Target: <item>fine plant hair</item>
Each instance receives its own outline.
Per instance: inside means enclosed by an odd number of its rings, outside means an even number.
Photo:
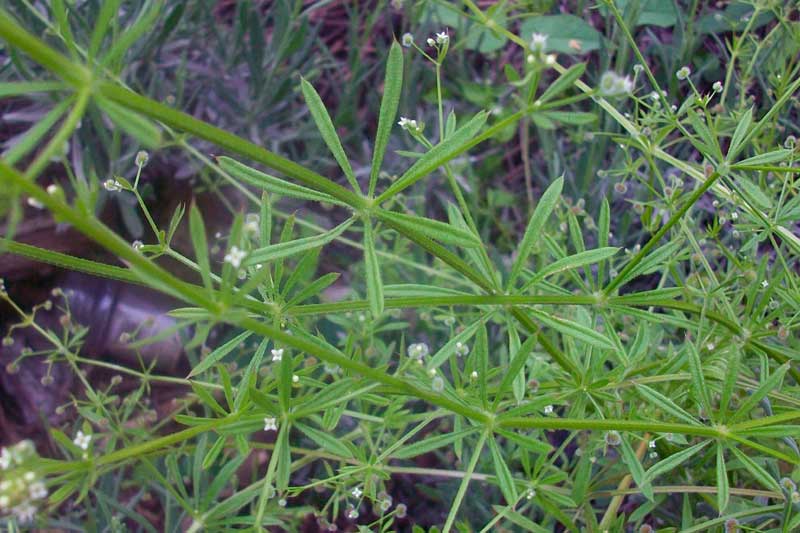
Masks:
[[[800,530],[799,466],[798,258],[800,254],[797,126],[800,61],[788,55],[779,74],[756,75],[766,44],[754,44],[761,13],[776,17],[770,38],[799,38],[784,8],[754,3],[754,13],[734,31],[722,80],[707,88],[687,66],[678,65],[665,82],[633,38],[635,13],[610,0],[598,2],[625,61],[605,72],[547,48],[551,34],[519,35],[510,30],[505,3],[484,11],[471,0],[450,9],[476,34],[501,40],[525,59],[502,70],[503,89],[482,105],[448,102],[448,62],[462,45],[459,34],[399,35],[381,51],[385,67],[375,130],[365,157],[343,138],[314,81],[277,68],[252,83],[273,83],[290,98],[302,99],[323,157],[306,161],[295,145],[290,159],[124,83],[121,66],[150,29],[174,27],[182,13],[146,1],[121,25],[114,21],[121,2],[104,2],[90,20],[55,0],[45,10],[0,8],[0,37],[20,79],[0,80],[0,96],[36,99],[50,109],[0,160],[6,233],[0,251],[158,291],[182,303],[171,311],[192,367],[185,378],[86,357],[80,352],[85,327],[62,334],[45,328],[0,285],[0,298],[18,314],[17,328],[34,328],[53,349],[21,356],[66,363],[82,383],[72,425],[49,429],[55,456],[23,460],[50,493],[37,504],[37,524],[59,528],[59,509],[70,508],[63,523],[154,528],[131,509],[144,498],[158,498],[167,530],[296,529],[312,513],[321,529],[343,519],[368,531],[398,530],[415,521],[392,488],[409,475],[445,508],[435,530],[624,531],[659,525],[683,531],[734,530],[740,523],[764,532]],[[210,190],[235,189],[250,211],[232,208],[232,223],[216,237],[198,203],[179,207],[163,228],[151,214],[154,198],[142,192],[141,171],[164,149],[192,160]],[[484,176],[472,154],[502,145],[517,132],[526,139],[535,131],[555,149],[554,132],[569,131],[600,163],[557,156],[535,187],[528,148],[521,149],[526,193],[498,208],[496,176]],[[25,205],[46,210],[117,258],[117,265],[88,260],[14,240]],[[144,226],[142,240],[131,243],[97,217],[100,196],[125,198]],[[432,75],[436,86],[418,118],[404,104],[410,76]],[[94,365],[138,384],[128,399],[87,379],[81,370]],[[161,420],[145,406],[151,385],[180,386],[173,411]],[[319,273],[319,262],[336,249],[359,259],[344,271]],[[68,156],[93,139],[89,134],[113,139],[95,161]],[[49,304],[68,313],[69,295],[55,293]],[[67,178],[56,186],[47,179],[53,161]],[[518,225],[499,216],[500,209],[524,213]],[[191,244],[187,252],[172,242],[185,229]],[[352,299],[326,296],[344,283]],[[758,81],[761,102],[747,96],[747,87]],[[27,28],[34,24],[48,29],[47,42]],[[330,228],[312,215],[315,209],[329,214]],[[180,278],[165,260],[195,275]]]

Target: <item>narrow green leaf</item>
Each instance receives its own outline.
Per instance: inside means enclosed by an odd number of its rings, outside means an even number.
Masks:
[[[616,247],[604,247],[591,250],[588,250],[557,260],[538,271],[525,284],[521,290],[522,293],[543,279],[554,274],[582,267],[603,261],[615,255],[620,249]]]
[[[527,435],[523,435],[504,429],[496,429],[495,433],[504,437],[531,452],[538,454],[548,454],[553,448],[549,443],[543,442]]]
[[[775,492],[780,493],[782,492],[780,485],[769,472],[758,464],[744,453],[732,445],[729,449],[750,473],[766,488]]]
[[[711,403],[710,395],[707,387],[705,381],[702,368],[702,364],[699,353],[696,347],[693,343],[689,343],[687,356],[689,365],[689,370],[696,395],[708,418],[712,418]]]
[[[279,434],[276,440],[275,451],[277,463],[276,470],[276,486],[278,493],[284,493],[289,485],[291,469],[291,454],[289,441],[290,425],[286,424],[280,427]]]
[[[146,32],[152,31],[161,8],[164,4],[163,0],[145,4],[136,20],[128,28],[124,33],[116,39],[107,54],[101,59],[101,66],[107,66],[118,60],[123,59],[124,54],[133,48],[134,43]]]
[[[645,475],[645,480],[649,482],[654,480],[659,476],[676,468],[696,454],[708,445],[710,441],[703,441],[691,447],[676,453],[662,460],[648,469]]]
[[[469,428],[458,432],[454,432],[441,434],[422,440],[401,448],[392,454],[392,457],[398,459],[407,459],[418,456],[436,449],[448,446],[457,440],[461,440],[467,436],[476,432],[478,428]]]
[[[753,108],[751,107],[740,117],[736,128],[732,136],[727,153],[726,159],[730,164],[733,160],[743,147],[741,142],[745,139],[752,124],[753,116]]]
[[[376,202],[381,203],[414,184],[427,175],[466,150],[471,140],[483,126],[488,116],[487,112],[479,112],[469,122],[457,130],[454,134],[435,146],[421,157],[393,184],[377,198]]]
[[[333,283],[340,277],[339,273],[332,272],[322,276],[305,286],[294,295],[286,304],[287,308],[298,304],[316,295],[324,290]]]
[[[788,159],[795,151],[788,149],[780,149],[776,150],[754,156],[740,161],[731,167],[735,169],[746,169],[747,166],[757,166],[774,164]]]
[[[491,314],[483,316],[476,320],[451,339],[433,355],[428,363],[427,368],[429,371],[437,368],[450,358],[455,352],[455,348],[458,343],[466,344],[478,330],[482,324],[486,322]]]
[[[190,230],[190,234],[196,260],[205,287],[209,292],[213,289],[208,251],[206,229],[201,215],[195,203],[191,203],[189,220]]]
[[[517,493],[513,478],[508,466],[505,461],[504,456],[494,438],[489,438],[488,443],[492,457],[499,486],[507,504],[510,505],[517,501]]]
[[[586,63],[577,63],[569,68],[563,73],[552,83],[547,88],[538,99],[543,103],[547,102],[557,96],[571,87],[574,83],[584,72],[586,68]]]
[[[538,117],[545,117],[549,120],[563,124],[574,125],[586,125],[591,124],[597,121],[599,117],[596,113],[588,112],[564,111],[544,111],[537,114]]]
[[[311,249],[322,246],[332,241],[344,233],[355,220],[351,218],[329,231],[315,236],[284,242],[267,246],[253,250],[247,257],[243,263],[247,266],[266,263],[285,258]]]
[[[526,312],[545,325],[554,329],[565,335],[569,336],[593,346],[605,349],[615,349],[614,343],[609,339],[603,335],[592,329],[572,321],[551,315],[535,309],[527,309]]]
[[[15,165],[35,149],[44,138],[52,132],[56,124],[64,115],[74,102],[74,98],[67,98],[54,107],[23,134],[15,139],[13,146],[9,147],[2,155],[8,165]]]
[[[228,437],[223,436],[219,436],[215,442],[205,455],[202,462],[202,469],[206,470],[213,465],[223,448]]]
[[[693,425],[701,425],[700,422],[666,396],[655,390],[645,385],[637,384],[636,388],[643,397],[653,405],[672,415],[676,418]]]
[[[360,192],[360,188],[348,159],[346,155],[331,119],[319,95],[312,85],[306,79],[301,79],[301,90],[309,110],[324,141],[333,155],[355,192]]]
[[[431,285],[415,284],[394,284],[384,286],[384,295],[387,297],[418,297],[441,296],[459,296],[470,295],[470,293],[453,289]]]
[[[204,387],[192,382],[191,385],[194,392],[203,403],[219,415],[224,417],[228,415],[228,413]]]
[[[547,220],[553,211],[560,197],[563,185],[563,176],[557,179],[549,186],[540,199],[528,223],[524,236],[517,250],[517,257],[512,266],[507,283],[507,289],[511,289],[527,263],[528,258],[532,251],[535,245],[541,239],[541,232]]]
[[[371,220],[365,218],[364,223],[364,254],[367,290],[367,299],[369,303],[373,319],[377,319],[382,313],[384,308],[384,298],[380,268],[376,252],[375,243],[375,239],[372,228]]]
[[[769,210],[772,206],[772,199],[764,193],[757,185],[744,176],[739,175],[735,177],[735,182],[739,189],[739,192],[749,203],[762,210]]]
[[[716,449],[716,467],[717,495],[718,513],[722,515],[725,511],[729,502],[729,484],[726,466],[724,456],[724,448],[722,444],[718,442]]]
[[[537,341],[536,335],[530,335],[514,354],[509,365],[497,390],[493,405],[494,410],[519,374],[522,370],[529,357],[531,352]]]
[[[321,448],[344,458],[352,458],[353,456],[349,448],[338,438],[331,434],[297,422],[293,425],[313,441]]]
[[[98,105],[114,124],[127,134],[134,138],[142,145],[151,149],[155,149],[162,143],[161,131],[155,124],[148,119],[112,101],[95,94],[95,100]]]
[[[469,248],[481,246],[481,241],[470,231],[458,228],[450,224],[426,218],[382,210],[377,210],[376,214],[380,219],[393,221],[394,223],[403,227],[422,232],[430,238],[448,244]]]
[[[378,177],[398,108],[403,82],[403,54],[400,46],[395,40],[390,47],[387,62],[384,83],[384,90],[379,115],[374,146],[368,193],[370,197],[374,194]]]
[[[620,447],[622,453],[622,457],[628,468],[632,478],[647,499],[652,502],[654,501],[654,494],[652,484],[645,477],[645,472],[643,467],[627,439],[623,436]]]
[[[722,420],[726,420],[729,406],[739,374],[739,367],[741,356],[741,350],[736,346],[732,346],[732,352],[727,359],[727,365],[725,371],[720,398],[720,415]]]
[[[252,332],[245,331],[211,352],[194,368],[192,370],[187,377],[187,379],[199,374],[207,370],[239,346],[240,343],[244,341],[250,336]]]
[[[235,178],[269,192],[289,197],[341,205],[345,204],[324,193],[316,191],[310,188],[295,184],[259,171],[228,157],[220,156],[216,160],[221,169]]]
[[[117,16],[121,0],[108,0],[102,3],[96,19],[92,33],[88,50],[88,54],[90,59],[96,58],[101,47],[101,45],[108,31],[111,21]]]
[[[24,96],[33,93],[58,91],[67,88],[66,84],[60,81],[33,81],[29,82],[0,82],[0,98],[4,98],[16,96]]]
[[[790,368],[790,363],[787,362],[779,367],[767,378],[762,382],[760,386],[749,395],[732,415],[729,424],[745,416],[749,415],[753,408],[768,394],[773,391],[780,390],[780,385],[785,375]]]
[[[475,358],[475,366],[478,372],[478,378],[479,394],[482,404],[485,408],[488,404],[487,389],[488,357],[488,337],[485,324],[481,323],[476,333],[476,340],[472,351]]]

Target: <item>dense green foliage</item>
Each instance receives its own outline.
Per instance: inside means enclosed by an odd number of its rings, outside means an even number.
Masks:
[[[547,2],[499,2],[485,12],[471,0],[382,7],[418,27],[371,39],[382,74],[358,59],[379,15],[350,12],[351,80],[332,90],[324,83],[327,57],[302,67],[314,54],[313,8],[276,1],[265,11],[236,6],[230,28],[210,32],[216,68],[250,72],[238,102],[230,95],[217,115],[184,112],[199,101],[198,86],[220,96],[225,90],[184,72],[176,85],[151,62],[185,32],[216,25],[189,3],[88,2],[83,7],[53,0],[45,13],[19,1],[0,13],[0,35],[7,55],[0,95],[34,100],[48,109],[0,161],[0,181],[8,230],[2,251],[156,289],[184,302],[170,314],[178,320],[192,369],[184,378],[82,357],[83,328],[54,332],[37,325],[35,310],[17,308],[23,326],[38,328],[53,346],[49,352],[23,355],[67,362],[78,375],[84,365],[101,365],[140,384],[123,402],[113,388],[85,381],[72,426],[51,429],[58,456],[23,460],[49,492],[34,509],[41,525],[111,530],[155,527],[132,509],[143,498],[158,498],[165,531],[279,527],[292,531],[312,512],[322,527],[340,519],[372,531],[407,528],[414,497],[439,507],[434,526],[444,531],[517,530],[658,531],[749,530],[786,532],[800,530],[798,350],[800,189],[797,178],[800,71],[797,7],[779,1],[734,2],[722,11],[699,2],[603,1],[593,8],[576,1],[575,15],[556,14]],[[177,152],[194,163],[200,190],[241,194],[247,209],[228,204],[233,222],[217,237],[198,204],[180,207],[163,228],[150,213],[159,198],[139,182],[143,169],[162,153]],[[119,259],[120,267],[81,259],[13,241],[25,205],[46,209]],[[167,419],[142,418],[151,385],[163,382],[185,386]],[[126,224],[141,224],[141,242],[131,243],[98,219],[98,204],[112,201],[129,211]],[[393,489],[410,475],[421,495],[402,500]],[[67,178],[54,188],[45,175],[54,160]],[[504,165],[511,156],[523,170],[510,185]],[[179,262],[198,275],[181,278],[163,259]],[[190,250],[172,245],[175,233],[187,231]],[[361,124],[360,106],[369,106],[375,124]],[[217,329],[225,338],[207,349],[209,334]],[[345,286],[346,300],[330,298],[333,288]]]

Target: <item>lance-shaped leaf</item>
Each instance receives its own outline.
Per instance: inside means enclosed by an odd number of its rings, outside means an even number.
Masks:
[[[787,362],[776,369],[770,376],[763,380],[760,386],[751,393],[742,403],[728,422],[731,423],[749,414],[764,397],[771,392],[776,390],[780,390],[780,385],[785,375],[790,368],[790,363]]]
[[[654,494],[652,484],[645,477],[645,472],[643,467],[627,439],[623,435],[620,448],[623,460],[626,464],[634,481],[648,500],[654,502]]]
[[[333,155],[352,187],[354,191],[360,191],[359,186],[354,173],[348,160],[331,119],[319,95],[311,84],[303,78],[301,81],[301,89],[307,105],[325,143]]]
[[[592,329],[569,320],[558,317],[533,309],[530,309],[526,311],[531,314],[537,320],[563,334],[569,336],[593,346],[600,348],[611,349],[616,349],[612,341],[603,335]]]
[[[382,314],[384,306],[384,300],[381,274],[375,247],[375,242],[371,222],[368,218],[364,222],[364,252],[367,290],[367,297],[373,318],[376,318]]]
[[[691,447],[674,454],[657,463],[648,470],[645,475],[645,480],[649,482],[655,479],[660,475],[670,471],[674,469],[697,453],[708,445],[710,441],[703,441]]]
[[[498,484],[507,504],[511,505],[515,503],[517,499],[517,493],[513,478],[506,462],[503,454],[494,438],[489,438],[488,443],[494,465]]]
[[[572,86],[577,79],[582,75],[586,67],[586,63],[577,63],[569,68],[552,83],[548,87],[538,99],[542,103],[546,102],[557,96]]]
[[[253,250],[247,257],[244,263],[247,266],[269,262],[284,258],[308,250],[325,245],[340,236],[353,223],[354,219],[348,219],[348,220],[329,231],[312,237],[303,238],[271,245]]]
[[[392,454],[392,457],[398,459],[406,459],[420,455],[436,449],[442,448],[451,444],[458,440],[461,440],[467,436],[476,432],[477,428],[470,428],[456,432],[446,433],[425,439],[414,443],[400,449]]]
[[[369,196],[374,195],[378,175],[381,167],[399,103],[403,79],[403,55],[400,45],[395,41],[391,46],[388,56],[384,84],[384,91],[381,104],[374,146],[369,185]]]
[[[345,204],[328,195],[300,185],[295,184],[259,171],[228,157],[221,156],[216,158],[217,162],[221,169],[235,178],[269,192],[289,197],[322,202],[326,202],[339,205]]]
[[[377,198],[377,202],[381,203],[414,184],[431,172],[468,149],[473,138],[483,126],[488,116],[487,112],[479,112],[469,122],[457,130],[454,134],[435,146],[421,157],[391,186]]]
[[[546,277],[558,273],[600,262],[616,254],[620,248],[614,247],[603,247],[578,253],[570,256],[559,259],[548,265],[540,270],[526,282],[522,289],[523,292]]]
[[[211,277],[206,233],[206,229],[201,215],[195,203],[190,206],[190,215],[189,219],[190,225],[190,234],[197,262],[204,286],[210,292],[213,288]]]
[[[192,370],[186,378],[190,378],[207,370],[212,366],[234,350],[251,335],[252,332],[246,331],[245,332],[235,337],[226,343],[211,352],[196,366]]]
[[[653,405],[672,415],[676,418],[693,425],[701,425],[700,422],[666,396],[655,390],[643,384],[637,384],[636,389],[643,397]]]
[[[420,231],[430,238],[447,244],[451,244],[467,248],[480,246],[481,242],[474,234],[467,230],[456,227],[450,224],[426,218],[381,210],[375,211],[378,217],[384,220],[390,220],[398,225],[408,229]]]
[[[751,107],[745,112],[739,120],[736,128],[733,134],[727,152],[726,159],[730,164],[743,147],[743,142],[747,135],[752,124],[753,116],[753,108]]]
[[[145,147],[152,149],[157,148],[161,142],[161,131],[155,124],[148,119],[112,101],[96,95],[95,100],[98,105],[117,127],[134,138]]]
[[[512,266],[511,272],[507,284],[507,289],[513,287],[514,282],[521,273],[536,243],[541,238],[541,232],[547,220],[556,206],[562,190],[563,184],[563,176],[557,179],[549,186],[540,199],[530,219],[521,243],[518,248],[517,257]]]

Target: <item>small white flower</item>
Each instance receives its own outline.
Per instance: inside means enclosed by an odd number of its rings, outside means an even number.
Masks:
[[[429,354],[429,349],[427,343],[415,343],[408,346],[407,352],[409,357],[420,360]]]
[[[723,86],[721,82],[717,81],[712,85],[712,89],[715,93],[719,93],[723,91]]]
[[[31,499],[36,500],[43,499],[47,497],[48,491],[44,483],[40,482],[34,482],[29,487],[29,494]]]
[[[545,50],[548,38],[547,34],[533,33],[532,36],[530,46],[531,51],[538,53],[543,53]]]
[[[28,197],[27,200],[27,204],[32,207],[38,209],[43,209],[44,205],[38,200],[32,197]]]
[[[73,441],[75,445],[84,450],[87,450],[90,444],[92,437],[93,436],[85,434],[79,430],[76,436]]]
[[[412,34],[410,33],[405,33],[402,37],[401,41],[403,46],[406,47],[410,47],[412,46],[414,42],[414,38]]]
[[[283,356],[284,351],[281,347],[281,349],[272,349],[271,351],[272,357],[272,361],[274,362],[278,362],[282,360],[282,356]]]
[[[463,343],[459,341],[460,342],[456,342],[455,348],[455,352],[457,356],[461,357],[468,354],[469,352],[469,347]]]
[[[104,181],[103,185],[106,190],[110,192],[117,192],[122,190],[122,186],[117,180],[113,179],[108,179]]]
[[[28,483],[32,482],[36,479],[36,475],[33,471],[29,471],[24,474],[23,479]]]
[[[763,280],[761,283],[761,285],[763,288],[767,288],[769,286],[769,282],[767,280]]]
[[[139,168],[144,167],[148,163],[149,159],[149,155],[146,151],[142,151],[137,152],[135,159],[135,163]]]
[[[472,380],[476,380],[478,377],[478,372],[476,371],[472,371],[470,376]]]
[[[36,507],[28,503],[24,503],[15,507],[11,511],[12,513],[20,523],[26,523],[30,522],[34,519],[36,512]]]
[[[294,374],[292,377],[292,382],[296,384],[297,383],[299,383],[300,379],[298,375]]]
[[[633,81],[627,76],[623,77],[612,71],[606,71],[601,77],[599,87],[599,91],[602,96],[609,97],[621,96],[630,94],[633,90]]]
[[[656,443],[655,441],[651,441],[648,443],[648,447],[651,449],[657,448],[656,447]]]
[[[353,497],[357,499],[360,498],[363,493],[363,491],[359,488],[361,487],[356,487],[352,489],[351,493]]]
[[[442,392],[444,388],[444,382],[442,378],[443,377],[437,376],[433,378],[431,387],[434,392]]]
[[[55,184],[49,184],[46,189],[47,193],[51,195],[55,194],[58,190],[59,189],[57,185]]]
[[[733,212],[732,212],[730,216],[731,216],[731,220],[737,220],[739,216],[738,214],[739,213],[735,211]]]
[[[144,245],[142,241],[138,240],[136,240],[132,242],[132,248],[135,250],[141,250]]]
[[[532,487],[530,490],[529,488],[526,494],[526,499],[530,500],[534,498],[536,496],[536,492]]]
[[[440,45],[444,45],[448,43],[449,41],[449,36],[446,31],[442,31],[444,32],[440,32],[436,33],[435,40],[436,38],[436,43]]]
[[[11,466],[13,459],[11,454],[8,449],[4,447],[0,453],[0,469],[6,470]]]
[[[547,66],[551,66],[555,65],[557,57],[556,54],[547,54],[545,58],[545,63]],[[626,77],[626,82],[631,80],[628,80]],[[631,88],[632,86],[632,82],[630,82],[631,84]],[[629,92],[631,91],[626,91]]]
[[[418,124],[416,120],[405,118],[407,117],[401,117],[399,121],[398,120],[398,124],[403,130],[410,131],[414,131],[418,130]]]
[[[427,42],[428,46],[432,47],[435,46],[436,43],[434,39],[432,38],[428,38],[426,42]]]
[[[241,250],[236,246],[232,246],[228,254],[224,255],[224,261],[230,264],[235,268],[239,268],[243,259],[246,255],[245,251]]]
[[[272,417],[265,417],[264,420],[264,431],[277,431],[277,422],[276,418]]]
[[[553,405],[546,405],[543,410],[545,415],[548,415],[553,413]]]
[[[691,73],[691,69],[687,66],[683,66],[676,72],[676,76],[678,80],[684,80],[688,78],[689,77]]]

